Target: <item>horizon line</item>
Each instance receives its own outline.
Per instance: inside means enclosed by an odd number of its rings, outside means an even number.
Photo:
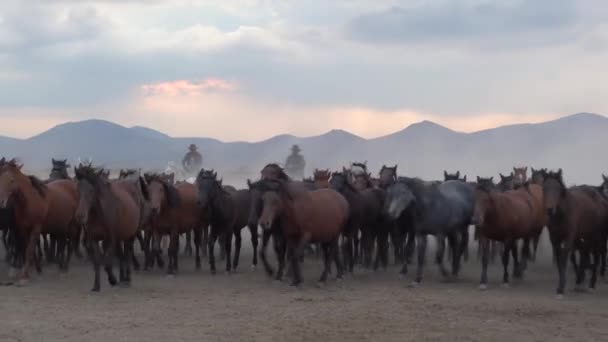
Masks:
[[[596,116],[608,119],[608,115],[585,111],[555,117],[555,118],[537,122],[522,122],[495,126],[474,131],[465,131],[453,129],[448,125],[444,125],[431,120],[425,119],[415,122],[393,132],[373,137],[366,138],[346,130],[339,128],[332,128],[322,133],[305,136],[301,136],[290,133],[282,133],[276,134],[264,139],[252,141],[240,140],[225,141],[213,137],[197,136],[172,136],[158,129],[140,124],[129,126],[121,124],[111,120],[95,118],[96,117],[80,120],[63,122],[50,127],[38,133],[25,138],[18,138],[5,135],[0,136],[0,138],[6,138],[19,141],[26,141],[50,131],[58,127],[69,124],[76,124],[95,121],[109,123],[127,129],[141,128],[150,130],[166,136],[173,139],[209,139],[224,143],[248,143],[252,144],[259,143],[285,136],[300,139],[312,138],[323,136],[335,131],[344,132],[357,138],[365,140],[369,140],[380,139],[403,131],[415,125],[426,123],[432,124],[455,133],[466,134],[474,134],[495,129],[512,126],[542,124],[552,122],[575,116]]]

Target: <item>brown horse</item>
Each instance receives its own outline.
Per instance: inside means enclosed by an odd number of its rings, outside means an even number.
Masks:
[[[592,274],[589,287],[594,289],[597,278],[597,269],[606,246],[606,228],[608,224],[608,203],[605,196],[596,188],[588,186],[576,186],[567,188],[563,180],[562,170],[560,169],[556,172],[546,172],[543,188],[545,207],[549,216],[548,228],[557,263],[559,278],[557,292],[558,296],[564,295],[567,260],[575,250],[579,250],[581,257],[581,263],[577,268],[575,262],[576,284],[577,290],[584,281],[586,268],[591,267]],[[594,262],[590,265],[590,255],[594,257]]]
[[[25,241],[20,245],[25,246],[25,264],[20,277],[22,281],[26,281],[29,276],[29,269],[35,260],[37,269],[41,270],[39,262],[35,255],[39,240],[41,234],[49,234],[60,241],[59,250],[63,250],[67,241],[77,239],[78,230],[73,221],[77,198],[75,184],[70,180],[60,180],[45,184],[33,176],[26,176],[21,171],[22,165],[18,165],[14,159],[9,161],[0,163],[0,203],[4,209],[9,201],[14,205],[16,228],[20,237]],[[61,258],[60,269],[67,270],[67,264],[71,255],[72,248],[68,248],[67,258]]]
[[[527,171],[528,171],[528,167],[513,167],[513,179],[514,185],[516,188],[524,185],[528,180]]]
[[[537,214],[539,209],[534,198],[526,188],[501,192],[491,188],[486,185],[481,184],[476,187],[475,196],[475,206],[472,224],[478,226],[482,253],[482,271],[480,285],[480,289],[487,289],[487,269],[489,258],[489,240],[500,241],[504,243],[504,248],[502,258],[504,270],[503,280],[504,284],[509,284],[509,252],[514,258],[514,276],[519,279],[525,269],[526,257],[522,258],[521,266],[517,249],[517,240],[530,238],[538,234]]]
[[[196,189],[192,184],[182,183],[175,186],[165,176],[154,174],[146,174],[145,177],[148,184],[152,209],[152,216],[149,234],[146,234],[146,245],[150,246],[150,240],[154,240],[153,254],[148,250],[146,267],[152,266],[155,259],[162,266],[160,259],[160,239],[165,235],[170,235],[168,274],[175,274],[178,269],[179,236],[184,233],[194,231],[194,242],[196,254],[195,259],[195,265],[197,269],[201,268],[200,250],[202,239],[202,231],[204,214],[197,206],[197,195],[192,191]]]
[[[119,262],[119,279],[122,285],[129,285],[131,280],[129,258],[132,251],[133,242],[141,226],[144,215],[142,208],[142,203],[149,200],[149,193],[144,181],[140,178],[134,181],[127,180],[115,181],[110,181],[105,178],[103,169],[96,169],[89,165],[79,165],[75,170],[78,187],[79,200],[76,212],[76,221],[85,226],[85,237],[93,263],[95,274],[92,291],[100,291],[100,267],[102,254],[98,241],[103,242],[105,263],[105,270],[107,274],[109,283],[113,286],[117,284],[112,268],[114,256],[118,256]]]
[[[58,265],[64,264],[64,260],[59,260],[65,258],[65,249],[67,245],[66,237],[59,237],[49,236],[49,234],[42,233],[42,237],[44,245],[44,250],[47,258],[47,262],[52,263],[58,261]],[[70,165],[67,160],[68,159],[58,160],[52,158],[52,168],[50,172],[48,180],[44,183],[48,183],[57,180],[62,180],[71,179],[68,172]],[[73,246],[75,254],[80,258],[81,254],[79,249],[80,245],[78,236],[70,242]],[[62,249],[57,250],[58,239],[63,239],[65,240],[58,243],[62,245]]]
[[[296,286],[301,283],[302,277],[298,258],[302,253],[305,246],[309,243],[322,243],[325,266],[319,281],[324,283],[328,276],[332,257],[336,264],[337,270],[337,277],[341,278],[343,269],[338,250],[338,239],[344,228],[349,214],[349,205],[345,198],[336,191],[329,189],[323,189],[312,191],[308,191],[300,184],[292,182],[278,181],[264,181],[260,183],[262,194],[263,209],[259,222],[264,230],[271,229],[275,221],[280,218],[282,222],[281,228],[286,239],[293,276],[292,285]]]
[[[323,170],[314,169],[314,175],[313,173],[314,182],[317,188],[328,188],[329,186],[329,181],[331,177],[331,173],[329,169]]]

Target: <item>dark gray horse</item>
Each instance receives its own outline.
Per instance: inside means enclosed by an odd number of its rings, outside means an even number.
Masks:
[[[399,177],[396,183],[389,187],[385,207],[386,212],[391,219],[398,219],[410,206],[414,205],[414,227],[416,235],[418,252],[416,277],[414,285],[419,284],[422,280],[423,268],[427,242],[426,235],[432,235],[436,237],[438,248],[436,256],[436,261],[443,276],[447,277],[448,273],[443,264],[443,257],[445,250],[445,237],[452,247],[453,254],[452,259],[452,275],[456,276],[459,271],[461,257],[466,246],[464,239],[474,211],[474,193],[473,188],[461,181],[433,182],[426,182],[416,178]],[[402,273],[407,273],[407,263],[405,263]]]

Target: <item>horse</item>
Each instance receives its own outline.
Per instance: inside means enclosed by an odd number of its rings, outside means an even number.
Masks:
[[[547,168],[543,168],[536,170],[533,168],[531,168],[531,178],[530,180],[532,184],[542,185],[544,183],[544,179],[548,171]]]
[[[548,229],[552,245],[556,257],[559,277],[557,291],[559,297],[563,296],[565,288],[567,261],[571,253],[578,249],[581,255],[581,263],[577,268],[575,262],[576,288],[580,288],[584,280],[586,270],[589,266],[590,253],[594,259],[591,269],[592,274],[589,285],[591,289],[595,288],[597,277],[597,269],[606,246],[606,229],[608,222],[608,203],[605,196],[596,188],[588,186],[574,186],[569,188],[564,184],[562,171],[560,168],[557,172],[547,171],[543,184],[544,206],[549,216],[548,223]]]
[[[126,286],[130,285],[131,280],[129,256],[133,252],[132,247],[133,242],[142,223],[142,202],[150,200],[147,186],[141,176],[134,180],[110,181],[104,177],[104,170],[95,168],[90,165],[80,165],[74,169],[76,177],[79,199],[75,216],[77,222],[85,226],[85,236],[95,272],[92,291],[100,292],[100,266],[102,259],[102,252],[98,242],[102,241],[104,249],[104,262],[109,284],[115,286],[117,281],[112,269],[114,256],[119,258],[119,276],[120,284]]]
[[[398,166],[397,164],[392,167],[387,166],[385,165],[384,164],[379,172],[379,187],[383,189],[387,189],[390,185],[394,184],[397,179],[397,170]]]
[[[513,276],[518,279],[522,277],[525,270],[529,251],[524,252],[520,261],[517,249],[517,240],[522,239],[526,240],[537,235],[544,225],[538,223],[539,211],[542,215],[542,192],[540,199],[532,194],[541,191],[539,185],[527,185],[516,190],[501,191],[482,183],[477,186],[475,192],[475,210],[472,222],[479,228],[480,242],[482,253],[482,269],[480,285],[480,289],[487,290],[487,268],[489,260],[489,240],[500,241],[504,244],[502,258],[504,270],[503,283],[508,286],[510,280],[508,271],[510,252],[514,258]],[[524,244],[525,251],[528,244]]]
[[[371,251],[373,248],[374,237],[381,233],[383,221],[382,212],[384,197],[384,192],[379,189],[368,189],[361,191],[356,190],[348,179],[346,168],[341,172],[332,172],[330,183],[330,188],[343,195],[347,201],[350,207],[348,219],[345,225],[343,233],[344,237],[342,244],[345,265],[347,270],[352,274],[357,256],[355,251],[358,243],[358,235],[361,230],[364,238],[366,254],[365,266],[369,267],[371,263]],[[377,251],[376,268],[381,258],[386,266],[386,240],[379,236],[378,241],[379,245]]]
[[[328,188],[329,186],[329,181],[331,177],[331,173],[329,169],[323,170],[315,169],[313,175],[313,180],[317,188]]]
[[[160,240],[163,235],[170,235],[169,258],[167,273],[172,275],[176,274],[178,267],[179,235],[194,230],[194,243],[196,251],[195,262],[196,269],[201,269],[200,251],[202,230],[202,221],[204,214],[197,205],[197,198],[194,187],[186,183],[174,185],[169,177],[157,174],[148,173],[143,176],[148,184],[152,214],[149,231],[146,235],[146,245],[148,249],[153,239],[153,251],[147,251],[146,264],[146,269],[152,266],[155,260],[161,268],[163,265],[160,249]]]
[[[460,179],[460,171],[456,171],[456,173],[451,174],[444,170],[444,181],[454,180],[458,181],[467,182],[467,177],[465,174],[462,179],[461,177]]]
[[[223,236],[226,253],[226,272],[230,272],[238,267],[241,245],[241,229],[245,226],[249,227],[252,243],[254,250],[252,267],[257,267],[257,244],[258,240],[257,231],[257,224],[253,226],[248,226],[248,219],[251,197],[248,190],[229,191],[222,187],[222,180],[217,178],[217,173],[212,170],[207,170],[201,169],[197,177],[196,182],[199,198],[199,206],[209,212],[210,231],[208,244],[210,269],[212,274],[216,274],[216,269],[214,251],[215,242],[219,236]],[[235,248],[234,259],[231,260],[232,235],[234,234],[235,238]]]
[[[443,276],[447,277],[448,274],[443,265],[443,258],[446,236],[452,247],[452,275],[457,276],[459,272],[460,262],[466,243],[463,237],[468,235],[466,232],[470,224],[474,208],[474,192],[470,186],[460,181],[434,182],[426,182],[417,178],[399,177],[396,183],[389,187],[386,203],[387,213],[392,219],[397,219],[406,208],[413,204],[415,215],[414,224],[417,242],[418,253],[416,278],[412,285],[417,286],[422,280],[423,270],[427,241],[427,235],[435,235],[438,245],[436,256],[436,262]],[[407,263],[405,263],[402,273],[407,273]]]
[[[145,243],[145,239],[143,233],[148,222],[146,218],[150,218],[150,209],[148,205],[141,209],[146,213],[143,214],[147,217],[142,219],[142,227],[138,232],[136,238],[140,246],[141,251],[145,252],[146,247]],[[141,174],[141,170],[133,168],[128,168],[126,169],[120,169],[119,174],[118,180],[135,179],[139,178]],[[138,271],[140,268],[140,264],[137,258],[133,252],[131,255],[134,270]],[[145,181],[145,176],[142,180]],[[109,177],[109,170],[108,172],[108,179]]]
[[[514,190],[515,188],[515,183],[514,179],[515,179],[513,172],[506,176],[501,173],[499,173],[500,180],[497,185],[498,190],[503,191],[507,191]]]
[[[349,214],[349,206],[347,200],[335,190],[329,189],[321,189],[313,191],[307,191],[300,183],[278,180],[266,180],[258,183],[262,196],[263,209],[259,221],[264,230],[271,230],[277,218],[281,218],[281,227],[287,243],[287,248],[293,273],[292,286],[298,286],[302,281],[299,258],[308,243],[321,243],[323,249],[324,269],[318,282],[324,283],[327,279],[330,269],[330,265],[332,258],[336,265],[338,278],[342,277],[343,269],[338,250],[338,240],[346,225]]]
[[[52,158],[52,168],[50,172],[49,177],[46,183],[58,180],[67,179],[71,179],[68,172],[70,165],[67,160],[68,159],[58,160]],[[50,236],[47,234],[42,234],[45,254],[49,263],[53,263],[59,254],[64,255],[65,251],[57,251],[57,237]],[[80,233],[78,235],[72,242],[75,254],[80,258],[82,256],[79,249],[80,245],[79,239]],[[66,245],[63,241],[62,245]]]
[[[271,229],[262,230],[262,245],[259,252],[260,257],[265,270],[268,276],[273,276],[277,280],[282,280],[285,266],[286,249],[286,245],[281,226],[280,218],[273,223]],[[260,172],[260,180],[253,182],[248,179],[247,182],[250,194],[250,206],[248,218],[248,227],[257,227],[259,218],[262,212],[263,207],[261,185],[261,181],[272,180],[281,180],[287,182],[292,180],[277,163],[271,163],[264,166]],[[278,263],[278,268],[276,274],[266,258],[266,250],[271,237],[273,241],[273,246]]]
[[[41,272],[40,258],[37,254],[38,243],[42,233],[48,232],[54,234],[69,235],[74,213],[74,203],[76,199],[70,186],[70,181],[61,180],[46,184],[35,177],[23,174],[21,170],[22,165],[17,164],[15,158],[7,162],[3,159],[0,163],[0,208],[7,208],[11,207],[14,211],[14,235],[12,241],[16,243],[17,238],[21,241],[15,251],[23,253],[24,265],[19,277],[20,283],[25,283],[29,278],[30,268],[35,264],[37,271]],[[61,262],[60,268],[66,270],[65,262]],[[69,251],[67,259],[69,261]]]

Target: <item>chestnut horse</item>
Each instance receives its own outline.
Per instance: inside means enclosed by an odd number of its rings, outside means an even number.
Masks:
[[[0,208],[6,208],[9,203],[13,206],[16,238],[23,241],[17,245],[24,247],[24,266],[19,277],[21,282],[27,281],[31,267],[35,262],[37,270],[41,271],[39,258],[36,253],[41,233],[46,232],[53,234],[74,236],[73,221],[76,200],[71,181],[61,180],[45,184],[33,176],[26,176],[21,171],[22,165],[18,165],[14,159],[7,162],[3,159],[0,163]],[[66,265],[62,263],[60,268],[65,269]]]
[[[162,268],[160,241],[163,235],[170,235],[168,274],[175,274],[178,269],[179,235],[188,232],[194,231],[195,259],[195,269],[201,269],[200,249],[202,241],[202,229],[204,225],[204,214],[198,207],[197,202],[198,198],[193,185],[186,183],[175,185],[166,176],[155,174],[145,174],[149,189],[152,214],[149,231],[146,235],[146,246],[150,246],[150,241],[154,240],[153,252],[148,251],[146,267],[151,267],[155,259]]]
[[[529,239],[537,235],[542,229],[542,224],[539,225],[539,211],[542,215],[542,204],[535,195],[540,189],[537,185],[530,185],[515,190],[499,191],[479,181],[475,191],[475,208],[472,222],[479,228],[479,241],[482,252],[482,269],[480,285],[480,289],[485,290],[487,286],[487,268],[489,260],[489,240],[499,241],[504,244],[502,259],[504,270],[503,283],[508,284],[510,282],[508,268],[511,253],[514,260],[513,272],[514,278],[521,278],[526,267],[528,255],[525,251],[520,261],[517,249],[517,241],[521,239]]]
[[[65,249],[68,241],[61,241],[62,247],[61,251],[57,249],[58,239],[65,239],[68,237],[56,237],[43,233],[42,237],[44,245],[44,250],[47,258],[47,262],[54,263],[56,259],[65,257]],[[46,183],[57,180],[71,179],[68,173],[68,169],[70,165],[67,161],[67,159],[59,160],[52,158],[52,168],[50,172],[49,177]],[[69,242],[74,245],[73,246],[75,254],[79,257],[81,257],[80,248],[80,240],[78,235],[74,240]],[[62,264],[63,260],[57,260],[58,264]]]
[[[271,230],[276,219],[281,218],[283,234],[287,242],[288,253],[293,273],[292,285],[297,286],[302,282],[299,257],[308,243],[321,243],[323,249],[324,263],[324,269],[319,280],[324,283],[329,275],[331,259],[335,260],[337,271],[337,277],[342,278],[343,269],[339,254],[338,240],[347,222],[349,214],[349,205],[345,198],[337,192],[331,189],[323,189],[312,191],[308,191],[299,183],[277,180],[260,181],[260,190],[262,194],[263,209],[259,221],[264,230]]]
[[[581,262],[579,266],[575,267],[577,288],[583,284],[586,269],[590,266],[592,274],[589,286],[594,289],[597,278],[597,269],[606,246],[606,231],[608,224],[608,203],[605,196],[596,188],[588,186],[576,186],[567,188],[563,180],[562,170],[560,169],[556,172],[547,172],[543,183],[544,201],[545,207],[549,216],[548,227],[551,241],[557,261],[557,265],[559,276],[557,291],[558,296],[563,296],[565,288],[567,261],[571,253],[578,249],[581,256]],[[590,265],[589,255],[594,257],[594,262]]]
[[[76,221],[85,226],[85,237],[94,267],[95,276],[92,291],[100,291],[100,266],[102,259],[102,254],[98,241],[103,242],[105,263],[105,269],[110,285],[115,286],[117,282],[112,269],[114,257],[118,256],[119,262],[119,279],[122,285],[129,285],[131,280],[130,269],[130,257],[133,242],[142,224],[142,203],[149,200],[149,193],[144,180],[140,177],[135,180],[110,181],[104,177],[104,169],[98,169],[88,165],[79,165],[75,170],[78,187],[79,200],[76,212]],[[137,188],[133,189],[132,184],[135,184]]]

